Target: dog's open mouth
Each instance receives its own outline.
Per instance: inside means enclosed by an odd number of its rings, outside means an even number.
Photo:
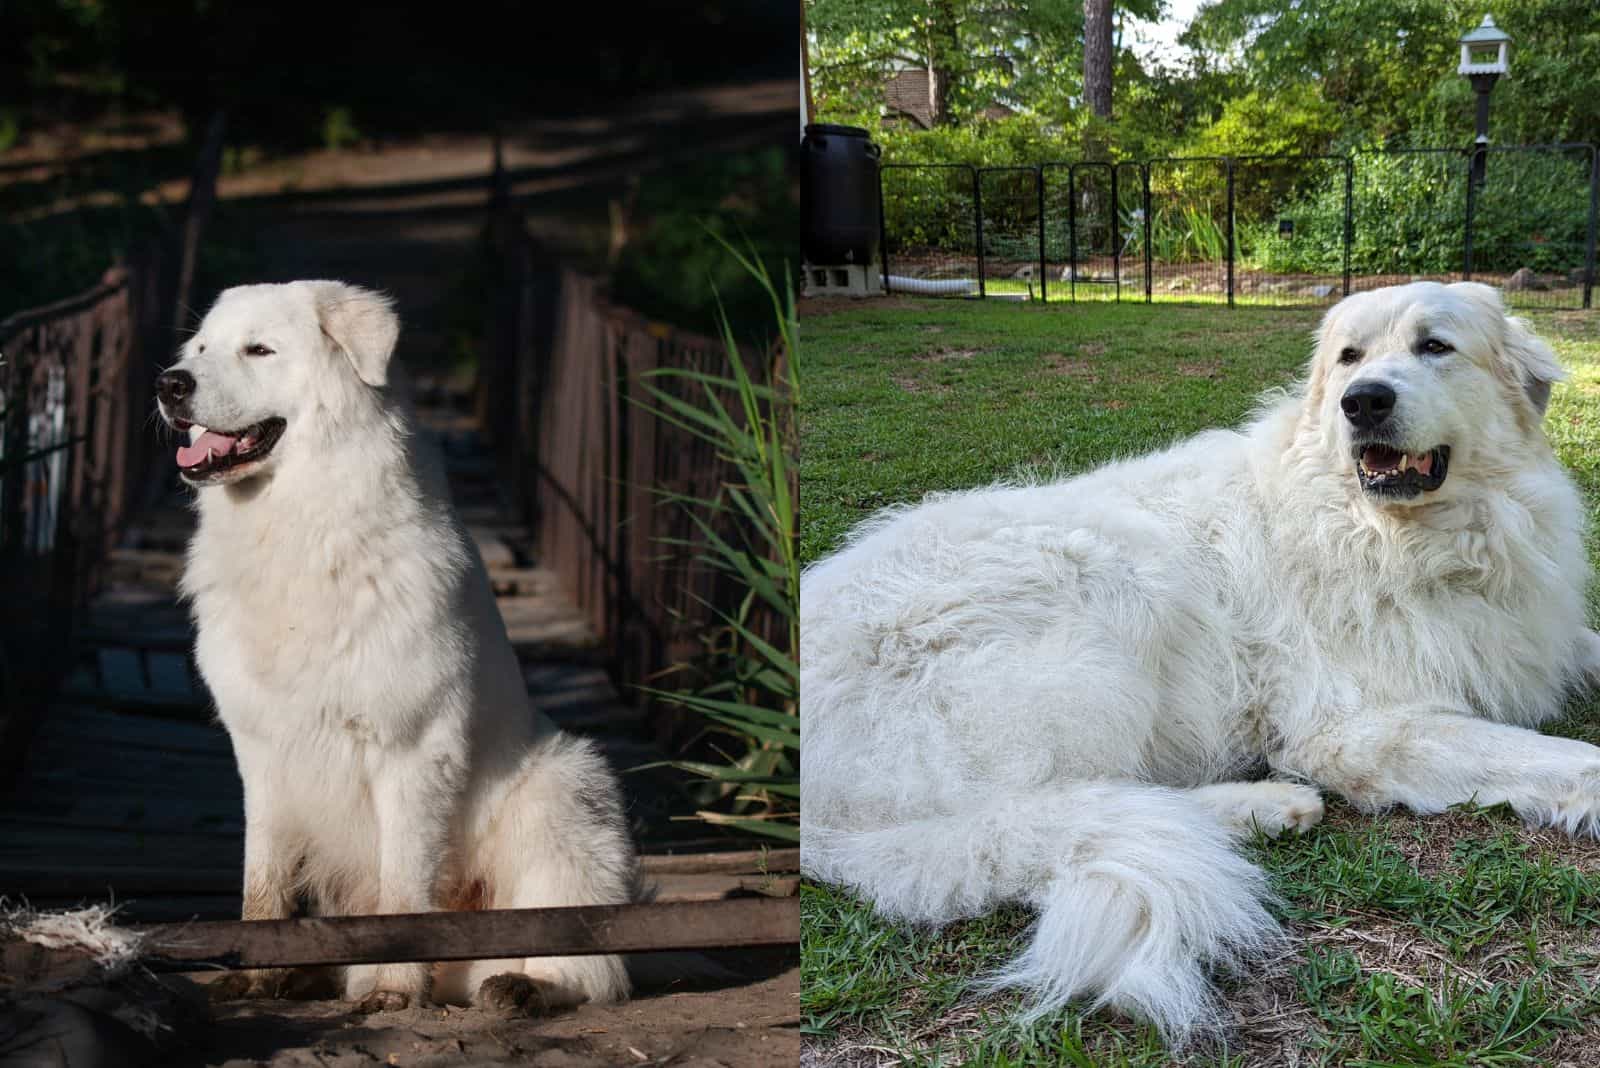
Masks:
[[[176,461],[182,475],[188,481],[197,483],[215,479],[244,466],[264,459],[277,443],[287,424],[281,417],[273,417],[239,430],[224,432],[179,420],[172,421],[177,430],[190,432],[190,444],[180,446],[176,453]]]
[[[1422,454],[1410,454],[1382,443],[1358,443],[1353,447],[1359,481],[1363,490],[1373,495],[1407,498],[1438,489],[1445,482],[1451,448],[1444,444]]]

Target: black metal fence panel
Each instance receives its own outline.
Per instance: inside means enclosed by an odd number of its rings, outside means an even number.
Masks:
[[[1347,156],[1244,156],[1233,159],[1235,256],[1234,303],[1258,305],[1312,305],[1333,303],[1348,293],[1351,179],[1351,162]]]
[[[1460,149],[1418,148],[1363,152],[1353,155],[1352,235],[1351,257],[1352,290],[1365,290],[1420,280],[1451,282],[1462,280],[1465,260],[1467,224],[1468,156]]]
[[[979,202],[981,206],[982,265],[985,296],[1019,298],[1041,298],[1042,273],[1043,206],[1040,194],[1040,170],[1033,167],[994,167],[979,170]]]
[[[926,296],[965,296],[982,295],[978,245],[979,215],[979,184],[977,168],[962,164],[885,164],[880,170],[884,232],[882,238],[886,291],[893,293],[913,293]]]
[[[1595,148],[1590,145],[1552,145],[1548,146],[1490,147],[1484,151],[1481,186],[1472,191],[1469,259],[1463,271],[1473,279],[1501,287],[1509,304],[1519,307],[1586,308],[1594,237],[1591,192],[1595,178]]]
[[[1156,302],[1230,302],[1232,232],[1230,210],[1232,184],[1230,162],[1223,157],[1153,159],[1147,163],[1150,193],[1150,233],[1148,251],[1152,280],[1151,299]]]
[[[1485,148],[1408,148],[1365,151],[1348,156],[1300,155],[1182,158],[1116,162],[1049,162],[1036,167],[975,168],[964,165],[890,164],[882,168],[885,263],[889,291],[1081,301],[1130,300],[1296,306],[1328,304],[1353,291],[1422,280],[1449,282],[1470,278],[1499,286],[1512,307],[1588,308],[1592,305],[1600,195],[1600,160],[1593,144]],[[1473,180],[1474,151],[1482,151],[1481,179]]]
[[[1120,265],[1127,237],[1123,224],[1116,167],[1109,163],[1081,162],[1067,169],[1068,191],[1067,260],[1057,276],[1069,299],[1077,301],[1115,301],[1120,295]]]

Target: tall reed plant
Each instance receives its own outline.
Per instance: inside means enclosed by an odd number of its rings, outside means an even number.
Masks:
[[[698,819],[788,841],[798,841],[800,732],[798,710],[799,563],[797,553],[799,351],[792,288],[786,278],[780,291],[759,256],[742,252],[717,238],[759,284],[769,301],[776,329],[759,381],[750,372],[726,312],[719,309],[720,331],[730,370],[724,375],[675,368],[659,369],[645,376],[646,407],[658,417],[713,445],[731,473],[711,498],[655,490],[662,503],[686,510],[698,537],[668,542],[676,549],[691,552],[694,562],[729,575],[742,593],[733,607],[711,605],[720,624],[703,638],[703,653],[696,661],[675,666],[697,682],[682,690],[646,688],[647,694],[702,716],[720,760],[678,761],[673,764],[712,785]]]

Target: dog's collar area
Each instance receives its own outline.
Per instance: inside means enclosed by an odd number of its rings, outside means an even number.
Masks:
[[[1409,454],[1382,442],[1356,442],[1352,450],[1359,482],[1364,492],[1376,496],[1395,498],[1409,498],[1438,489],[1446,479],[1450,454],[1449,445],[1441,445],[1425,453]]]
[[[180,472],[187,481],[198,483],[217,478],[234,469],[264,459],[277,443],[286,427],[286,421],[280,417],[273,417],[236,431],[222,432],[184,421],[174,420],[174,426],[185,431],[199,431],[190,444],[179,447],[176,457]]]

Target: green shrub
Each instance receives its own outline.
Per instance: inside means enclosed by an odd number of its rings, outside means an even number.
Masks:
[[[1464,258],[1467,162],[1462,153],[1362,153],[1355,156],[1352,197],[1353,235],[1350,264],[1357,273],[1443,273],[1461,270]],[[1477,201],[1473,231],[1475,268],[1487,271],[1511,271],[1526,266],[1538,271],[1560,271],[1582,264],[1588,217],[1588,161],[1576,156],[1539,153],[1494,153],[1489,157],[1484,188]],[[1280,215],[1294,219],[1294,240],[1276,240],[1274,218],[1250,222],[1244,241],[1260,268],[1281,272],[1332,273],[1342,270],[1343,182],[1328,181],[1307,197],[1284,206]]]
[[[761,287],[719,241],[707,241],[707,228],[722,241],[743,241],[772,277],[781,275],[791,256],[799,226],[798,208],[787,148],[767,147],[750,151],[718,153],[643,176],[634,210],[633,236],[623,248],[613,273],[613,296],[641,313],[701,332],[717,332],[723,310],[740,332],[765,322],[768,301]]]
[[[321,130],[322,146],[329,150],[338,150],[357,144],[363,136],[355,125],[351,109],[340,106],[325,109]]]

